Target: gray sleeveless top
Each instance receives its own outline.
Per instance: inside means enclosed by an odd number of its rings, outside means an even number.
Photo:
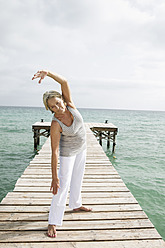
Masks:
[[[71,126],[69,126],[69,127],[64,124],[53,115],[52,120],[53,120],[57,121],[60,125],[62,129],[62,132],[60,140],[60,156],[64,156],[68,157],[69,156],[73,156],[79,153],[85,149],[86,149],[86,134],[83,119],[81,115],[77,109],[74,109],[69,106],[67,106],[67,108],[73,116],[73,122]]]

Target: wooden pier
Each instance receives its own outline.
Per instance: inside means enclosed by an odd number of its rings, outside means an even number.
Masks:
[[[111,123],[107,123],[107,120],[106,123],[88,123],[86,124],[93,132],[96,137],[99,141],[100,145],[102,145],[102,143],[103,139],[107,141],[107,148],[111,147],[110,146],[110,141],[112,141],[112,150],[113,154],[115,151],[116,141],[116,137],[118,130],[118,128],[114,125]],[[36,123],[32,125],[32,130],[34,134],[33,139],[34,137],[34,149],[36,150],[38,145],[40,144],[40,136],[49,137],[50,133],[50,130],[51,122],[44,122],[42,118],[41,122],[36,122]]]
[[[67,204],[62,227],[57,227],[57,238],[50,238],[46,236],[48,215],[51,202],[52,194],[49,190],[51,181],[51,167],[50,163],[51,159],[50,138],[48,138],[42,148],[30,163],[22,175],[18,180],[13,191],[8,193],[2,201],[0,205],[0,247],[5,248],[15,247],[20,248],[72,248],[144,248],[161,248],[165,247],[165,243],[134,197],[128,189],[115,169],[112,165],[90,129],[92,124],[86,124],[87,142],[87,159],[82,191],[83,205],[94,208],[92,212],[81,212],[73,213],[68,206],[69,193],[68,195]]]

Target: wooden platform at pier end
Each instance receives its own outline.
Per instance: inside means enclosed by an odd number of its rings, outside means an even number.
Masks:
[[[111,123],[107,123],[107,120],[106,123],[86,123],[86,124],[93,132],[96,137],[99,141],[100,145],[102,145],[102,143],[103,139],[107,141],[107,148],[111,147],[110,146],[110,141],[112,141],[112,152],[116,151],[115,150],[116,141],[116,137],[118,130],[118,128],[114,125]],[[42,122],[36,122],[36,123],[32,125],[32,130],[34,134],[33,139],[34,137],[34,149],[36,149],[40,142],[40,137],[42,136],[49,137],[50,133],[50,130],[51,122],[44,122],[42,118],[41,121]]]
[[[57,227],[57,238],[50,238],[46,236],[48,214],[50,206],[52,195],[49,190],[51,181],[51,171],[50,162],[51,156],[49,137],[38,154],[36,155],[17,182],[13,192],[9,192],[0,204],[0,248],[7,248],[13,247],[22,248],[72,248],[70,247],[79,248],[161,248],[165,247],[164,242],[136,200],[125,185],[115,169],[110,162],[87,124],[86,124],[87,142],[87,157],[86,168],[83,182],[82,191],[83,205],[93,208],[93,212],[80,212],[74,213],[68,207],[68,199],[62,227]]]

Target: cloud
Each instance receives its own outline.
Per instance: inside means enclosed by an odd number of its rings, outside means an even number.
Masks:
[[[91,99],[96,105],[99,92],[105,96],[109,90],[117,93],[120,97],[121,109],[125,100],[123,92],[132,92],[134,105],[130,104],[130,107],[138,106],[139,98],[136,94],[137,90],[142,92],[147,90],[151,93],[156,104],[157,100],[164,90],[165,42],[164,28],[165,14],[165,4],[163,0],[119,0],[115,1],[109,0],[93,0],[89,1],[85,0],[76,1],[72,0],[63,0],[59,1],[55,0],[35,0],[31,1],[17,0],[12,0],[4,1],[0,0],[1,5],[0,26],[1,35],[0,46],[0,51],[1,61],[0,68],[1,82],[0,105],[11,104],[17,105],[17,101],[11,96],[24,94],[24,91],[31,92],[33,96],[30,104],[35,104],[36,98],[40,99],[41,93],[49,86],[52,90],[53,82],[49,81],[51,83],[44,84],[39,88],[30,83],[31,78],[33,73],[39,69],[45,68],[54,71],[67,77],[71,85],[73,93],[77,100],[79,107],[84,104],[84,94],[87,95],[88,106]],[[28,104],[28,96],[26,100],[22,98],[22,105]],[[154,88],[158,90],[156,100],[154,96]],[[6,101],[3,94],[11,100]],[[119,103],[113,103],[118,108]],[[81,88],[81,96],[77,97],[79,94]]]

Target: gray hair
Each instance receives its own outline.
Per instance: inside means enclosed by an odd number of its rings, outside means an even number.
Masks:
[[[56,97],[61,99],[64,100],[63,96],[58,92],[56,91],[50,90],[52,91],[46,91],[43,95],[43,102],[45,106],[46,110],[49,110],[53,113],[52,109],[51,111],[48,105],[48,99],[50,99]]]

